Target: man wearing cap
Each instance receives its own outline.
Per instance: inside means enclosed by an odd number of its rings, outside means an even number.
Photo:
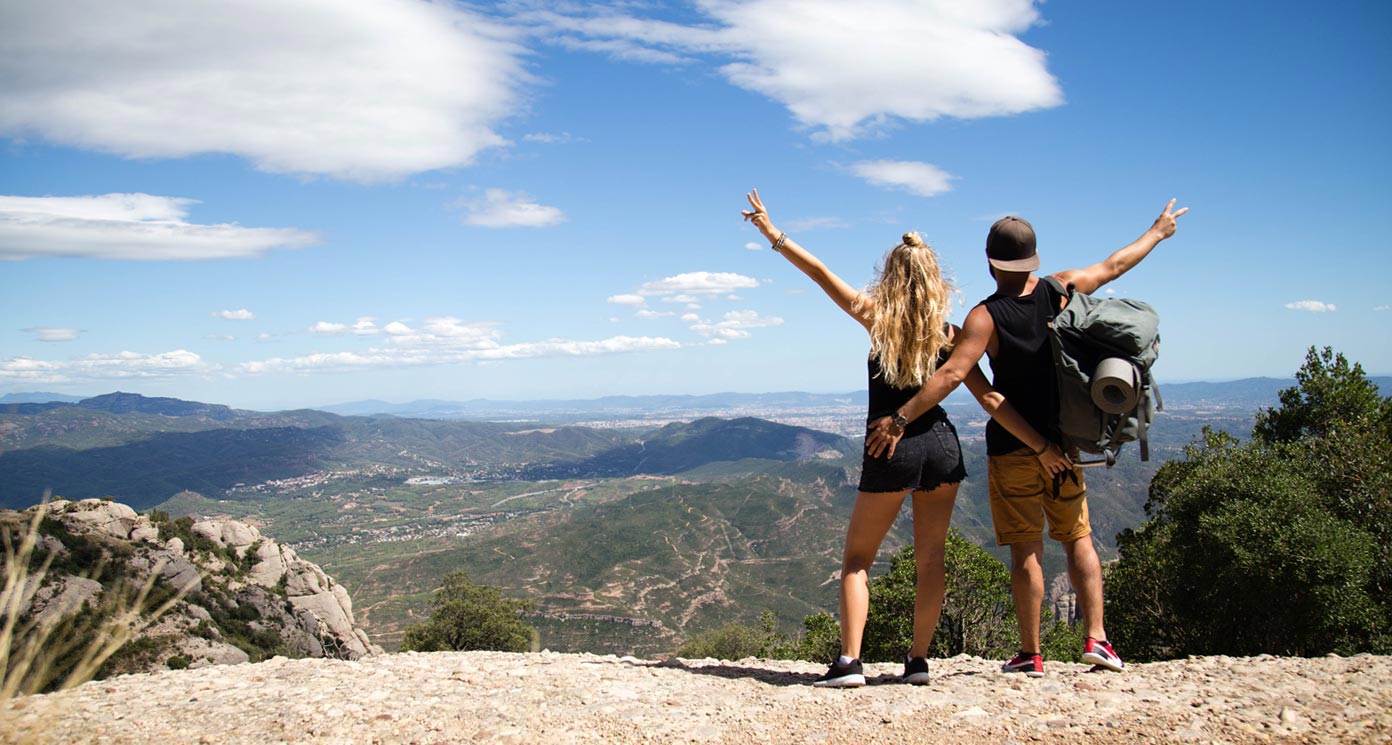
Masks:
[[[1079,468],[1055,491],[1053,475],[1069,466],[1055,441],[1022,442],[991,420],[986,429],[990,506],[998,544],[1011,546],[1012,592],[1023,649],[1001,669],[1037,677],[1044,675],[1039,640],[1044,587],[1041,563],[1045,520],[1051,537],[1063,544],[1071,583],[1076,593],[1087,637],[1081,659],[1119,672],[1125,666],[1107,641],[1104,625],[1101,567],[1092,542],[1083,475]],[[1057,433],[1054,405],[1054,369],[1046,328],[1067,300],[1033,274],[1040,267],[1034,230],[1027,220],[1011,216],[995,222],[987,235],[986,253],[997,291],[969,311],[950,358],[896,415],[871,422],[866,444],[870,455],[892,454],[906,423],[934,407],[962,382],[984,353],[989,356],[995,391],[982,397],[1002,396],[1040,433]],[[1139,264],[1160,242],[1176,233],[1176,219],[1189,209],[1174,210],[1173,198],[1150,228],[1135,241],[1090,267],[1052,274],[1066,287],[1071,284],[1078,292],[1092,293]]]

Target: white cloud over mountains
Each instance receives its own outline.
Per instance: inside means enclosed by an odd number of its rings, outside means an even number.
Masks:
[[[0,379],[16,383],[39,384],[172,377],[170,376],[209,373],[216,368],[204,362],[197,353],[181,349],[158,354],[144,354],[126,351],[112,354],[90,354],[63,361],[41,360],[21,356],[0,360]]]
[[[470,164],[481,150],[507,143],[493,128],[520,107],[520,90],[529,80],[513,31],[456,3],[403,0],[243,0],[231,5],[164,0],[118,3],[91,0],[6,3],[0,31],[0,133],[135,157],[182,157],[202,153],[227,153],[247,158],[263,171],[319,175],[361,181],[393,180],[416,172]]]
[[[409,343],[397,346],[375,348],[360,352],[313,353],[296,357],[270,359],[243,363],[237,366],[237,372],[252,374],[313,371],[342,371],[358,369],[408,367],[460,364],[543,357],[586,356],[641,351],[680,349],[681,344],[668,338],[617,336],[595,341],[582,341],[555,339],[538,342],[512,344],[486,343],[429,343],[422,335]]]
[[[733,84],[764,95],[785,105],[799,122],[831,140],[846,140],[896,121],[927,122],[943,117],[971,118],[1014,114],[1057,106],[1064,101],[1058,82],[1047,70],[1045,54],[1016,38],[1040,21],[1034,0],[980,0],[970,3],[905,0],[863,0],[853,3],[834,0],[700,0],[695,4],[711,23],[690,25],[633,17],[627,4],[576,6],[584,9],[566,13],[536,11],[517,18],[533,25],[540,38],[572,48],[582,48],[637,62],[688,64],[706,56],[725,60],[718,71]]]
[[[317,233],[291,228],[249,228],[234,224],[200,224],[185,222],[189,207],[198,200],[133,193],[89,196],[57,197],[0,196],[0,261],[59,256],[135,260],[189,260],[252,257],[275,248],[298,248],[319,242]]]

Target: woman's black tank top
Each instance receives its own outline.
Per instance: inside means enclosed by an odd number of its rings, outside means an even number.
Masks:
[[[990,358],[994,387],[1037,431],[1054,441],[1056,399],[1054,370],[1047,326],[1057,314],[1059,298],[1041,279],[1030,294],[1023,296],[995,294],[982,301],[994,321],[998,344],[997,353]],[[985,428],[988,455],[1003,455],[1025,447],[1022,443],[992,419]]]
[[[868,382],[869,404],[867,423],[885,416],[892,416],[918,392],[919,388],[896,388],[891,386],[884,380],[882,368],[873,353],[868,356],[869,384]],[[939,404],[907,425],[905,432],[906,437],[929,430],[934,422],[946,418],[946,413]],[[938,366],[944,364],[950,355],[950,351],[945,349],[938,354]]]

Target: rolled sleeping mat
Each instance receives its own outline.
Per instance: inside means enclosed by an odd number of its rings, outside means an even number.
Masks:
[[[1110,414],[1123,414],[1136,410],[1140,395],[1140,379],[1139,372],[1133,364],[1123,358],[1106,358],[1098,364],[1092,377],[1091,388],[1092,401],[1100,409]]]

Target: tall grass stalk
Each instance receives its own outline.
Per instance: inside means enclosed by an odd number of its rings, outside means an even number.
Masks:
[[[99,625],[83,635],[79,626],[62,624],[73,614],[51,613],[33,617],[21,624],[28,588],[37,591],[50,568],[55,552],[48,552],[37,568],[30,568],[41,535],[40,527],[49,510],[49,497],[46,493],[16,546],[8,528],[0,531],[5,553],[5,584],[0,596],[0,673],[0,703],[47,688],[56,661],[76,650],[78,660],[54,690],[71,688],[93,679],[104,663],[128,641],[166,613],[185,596],[188,586],[177,588],[174,595],[154,608],[149,607],[150,594],[164,565],[163,560],[155,564],[139,589],[132,592],[126,578],[117,579],[111,588],[103,589]],[[101,562],[83,575],[87,580],[99,577],[103,568]]]

